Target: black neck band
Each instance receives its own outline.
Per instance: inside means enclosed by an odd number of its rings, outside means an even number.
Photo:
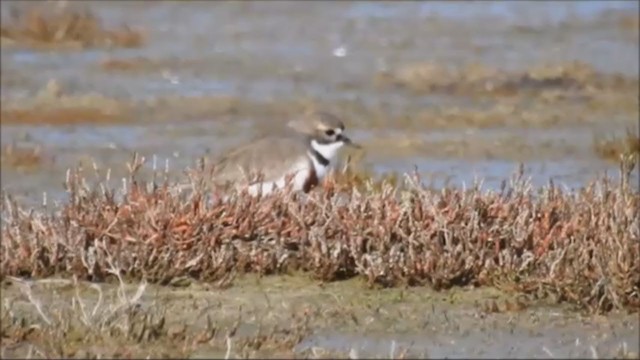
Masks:
[[[312,148],[311,152],[313,157],[322,165],[325,166],[325,167],[329,165],[330,161],[317,151],[316,149]]]

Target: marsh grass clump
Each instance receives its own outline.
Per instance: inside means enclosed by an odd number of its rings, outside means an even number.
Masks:
[[[38,92],[35,96],[31,98],[8,101],[3,106],[0,112],[0,124],[46,124],[59,125],[85,123],[115,123],[125,121],[133,105],[128,102],[93,93],[78,95],[69,93],[60,85],[56,79],[51,79]]]
[[[141,309],[141,298],[147,285],[142,282],[135,293],[128,294],[123,285],[116,291],[103,291],[101,285],[93,285],[92,292],[97,295],[98,299],[87,298],[85,289],[76,281],[60,280],[73,288],[74,295],[69,303],[51,300],[49,296],[42,294],[42,289],[33,282],[19,280],[12,285],[20,287],[22,295],[4,303],[1,310],[3,341],[3,355],[12,357],[43,358],[83,358],[101,356],[116,358],[126,357],[134,355],[145,356],[155,354],[138,348],[140,344],[153,344],[160,337],[166,334],[164,316],[156,309]],[[155,356],[179,356],[174,350],[173,355],[165,348],[158,351]],[[30,315],[22,308],[24,303],[21,299],[36,310],[34,315]]]
[[[92,107],[86,106],[73,107],[48,109],[39,108],[27,109],[9,109],[0,113],[0,123],[9,124],[53,124],[62,125],[88,123],[118,123],[124,121],[124,118],[118,114],[108,113]]]
[[[24,45],[34,48],[54,48],[58,47],[75,48],[115,47],[132,48],[141,47],[144,43],[144,37],[140,31],[132,29],[126,25],[116,28],[108,29],[104,27],[100,19],[90,11],[74,9],[66,6],[66,1],[55,5],[45,3],[38,6],[18,7],[11,8],[9,20],[4,21],[0,29],[0,35],[3,44],[17,44]]]
[[[112,58],[106,59],[100,62],[99,67],[106,71],[138,71],[146,69],[151,70],[157,70],[162,69],[165,67],[163,63],[153,61],[143,57],[137,57],[129,59],[122,59]]]
[[[15,144],[8,144],[3,146],[0,152],[0,161],[3,166],[7,166],[20,171],[28,171],[33,170],[39,167],[43,164],[44,160],[41,147],[39,146],[19,146]]]
[[[343,155],[338,160],[339,166],[337,171],[332,171],[328,178],[328,184],[337,184],[342,187],[349,187],[362,192],[380,191],[386,186],[390,185],[394,187],[401,185],[402,180],[398,174],[394,172],[376,174],[370,165],[363,163],[364,152],[361,150],[351,150],[347,149]]]
[[[107,72],[133,72],[138,73],[148,71],[168,72],[176,69],[180,69],[189,66],[196,66],[199,64],[199,60],[175,58],[151,58],[140,56],[133,57],[110,57],[100,60],[96,67]]]
[[[640,32],[640,16],[637,14],[626,13],[626,14],[622,13],[617,17],[618,21],[618,26],[622,29],[629,32],[636,36],[633,38],[637,39]]]
[[[601,158],[612,161],[620,161],[620,158],[626,156],[631,156],[640,157],[640,138],[637,133],[631,130],[627,130],[625,135],[621,137],[612,136],[606,137],[596,137],[594,140],[594,148],[596,152]]]
[[[2,287],[14,287],[13,291],[17,296],[7,297],[0,307],[0,330],[3,339],[0,354],[3,358],[124,358],[190,358],[193,354],[205,352],[215,359],[225,354],[225,358],[241,356],[247,358],[258,350],[271,349],[288,352],[309,333],[304,319],[295,314],[290,316],[288,325],[267,325],[250,334],[237,334],[238,326],[252,321],[245,320],[241,312],[231,321],[225,316],[225,312],[213,305],[201,310],[202,316],[192,321],[170,314],[166,303],[160,304],[149,300],[148,284],[143,281],[135,286],[125,283],[118,273],[118,263],[110,262],[110,270],[117,279],[115,286],[104,284],[87,284],[76,279],[47,279],[34,281],[14,278],[6,279]]]
[[[611,75],[597,72],[592,66],[578,61],[555,64],[543,64],[520,71],[509,72],[478,64],[472,64],[459,68],[453,68],[436,63],[422,62],[406,64],[391,71],[376,74],[374,81],[381,86],[395,86],[408,89],[420,93],[441,93],[461,95],[488,96],[493,97],[513,97],[521,95],[535,95],[547,100],[559,98],[566,98],[582,100],[587,99],[595,92],[610,91],[637,91],[638,82],[637,78],[627,78],[620,75]]]
[[[386,186],[390,186],[394,187],[401,184],[401,180],[396,173],[392,173],[379,175],[375,175],[369,171],[364,169],[359,171],[353,170],[349,170],[345,172],[336,173],[330,181],[341,186],[348,186],[363,192],[370,191],[381,191]]]
[[[324,187],[305,196],[286,192],[260,198],[241,193],[231,194],[226,201],[212,201],[209,194],[198,189],[188,196],[177,195],[172,183],[154,176],[150,181],[143,181],[137,176],[145,160],[135,156],[128,166],[130,176],[115,188],[96,170],[97,185],[89,186],[84,171],[70,169],[65,184],[70,199],[52,212],[28,211],[5,193],[3,205],[2,251],[1,274],[37,278],[63,274],[98,282],[113,278],[110,262],[117,262],[120,276],[163,284],[184,276],[221,285],[230,284],[236,274],[251,272],[263,275],[302,271],[321,281],[335,281],[361,275],[371,286],[423,285],[438,289],[469,285],[490,286],[571,303],[594,312],[625,308],[637,310],[640,306],[640,221],[638,214],[640,199],[637,189],[627,182],[613,182],[606,176],[581,189],[571,192],[551,184],[536,191],[525,177],[522,168],[497,191],[482,190],[478,185],[470,189],[448,188],[436,191],[425,188],[417,175],[405,175],[397,186],[386,182],[377,187],[354,187],[348,182],[327,181]]]

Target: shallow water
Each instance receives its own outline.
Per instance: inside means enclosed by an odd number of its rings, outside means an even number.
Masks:
[[[500,329],[471,332],[461,336],[457,334],[443,334],[439,335],[427,334],[399,335],[395,336],[385,335],[378,336],[372,335],[337,334],[319,335],[308,339],[298,346],[300,351],[316,347],[337,352],[357,354],[361,357],[384,357],[389,358],[404,353],[409,357],[418,358],[454,358],[458,359],[481,358],[491,359],[500,358],[594,358],[614,356],[619,352],[624,354],[624,350],[638,352],[637,330],[625,329],[614,336],[603,334],[599,326],[574,324],[560,329],[533,330],[524,328]]]
[[[326,103],[346,101],[377,109],[389,118],[444,106],[473,111],[487,106],[490,102],[446,93],[419,94],[373,85],[375,73],[415,62],[430,62],[455,66],[477,63],[504,70],[522,70],[542,64],[582,61],[602,72],[638,77],[638,43],[631,32],[621,27],[615,15],[638,13],[638,3],[628,1],[574,2],[496,2],[472,3],[438,2],[185,2],[83,2],[108,26],[124,23],[144,29],[150,41],[138,49],[91,49],[79,51],[40,51],[9,47],[2,50],[2,102],[7,105],[21,98],[32,98],[50,79],[55,79],[70,96],[94,93],[120,100],[140,102],[162,98],[234,96],[249,101],[276,102],[309,98]],[[471,184],[475,176],[485,178],[485,186],[495,187],[524,161],[535,186],[547,183],[550,177],[575,188],[607,171],[616,176],[618,165],[598,159],[591,147],[594,134],[622,134],[626,128],[637,126],[637,111],[604,115],[583,123],[539,129],[517,125],[501,128],[440,131],[427,124],[411,132],[390,120],[373,135],[368,134],[366,118],[354,125],[354,138],[367,145],[367,139],[391,139],[399,142],[408,136],[418,136],[425,144],[463,140],[469,143],[511,138],[513,144],[526,147],[517,154],[470,147],[459,152],[421,152],[393,153],[384,147],[370,146],[364,161],[376,171],[412,171],[414,164],[435,186]],[[178,108],[169,114],[150,111],[138,112],[125,124],[81,125],[2,125],[2,142],[42,146],[48,160],[37,171],[26,173],[3,167],[2,188],[38,198],[44,190],[58,198],[65,170],[83,160],[114,169],[114,176],[121,176],[133,150],[163,163],[169,158],[172,174],[178,174],[198,156],[216,153],[257,133],[256,125],[273,120],[256,114],[228,119],[215,115],[187,116]],[[165,65],[124,72],[102,70],[99,63],[106,59],[132,59],[140,56]],[[583,114],[567,114],[567,120],[591,113],[586,107]],[[2,2],[2,10],[16,3]]]

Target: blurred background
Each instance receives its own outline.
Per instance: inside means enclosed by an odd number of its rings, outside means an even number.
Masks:
[[[571,188],[580,186],[605,172],[616,176],[620,154],[640,153],[638,134],[639,10],[637,1],[467,2],[233,1],[77,1],[2,1],[1,101],[2,189],[37,202],[46,190],[50,199],[61,199],[65,170],[81,162],[87,167],[112,168],[112,178],[126,175],[126,163],[134,150],[177,177],[201,155],[215,155],[227,147],[278,126],[308,108],[323,108],[344,117],[352,137],[365,146],[365,152],[352,154],[360,171],[380,175],[413,171],[414,165],[433,186],[469,186],[475,178],[484,178],[484,187],[495,187],[523,162],[535,186],[553,180]]]

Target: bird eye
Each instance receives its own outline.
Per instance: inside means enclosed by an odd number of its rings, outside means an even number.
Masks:
[[[325,131],[325,134],[328,136],[332,136],[336,133],[335,132],[333,129],[329,129]]]

